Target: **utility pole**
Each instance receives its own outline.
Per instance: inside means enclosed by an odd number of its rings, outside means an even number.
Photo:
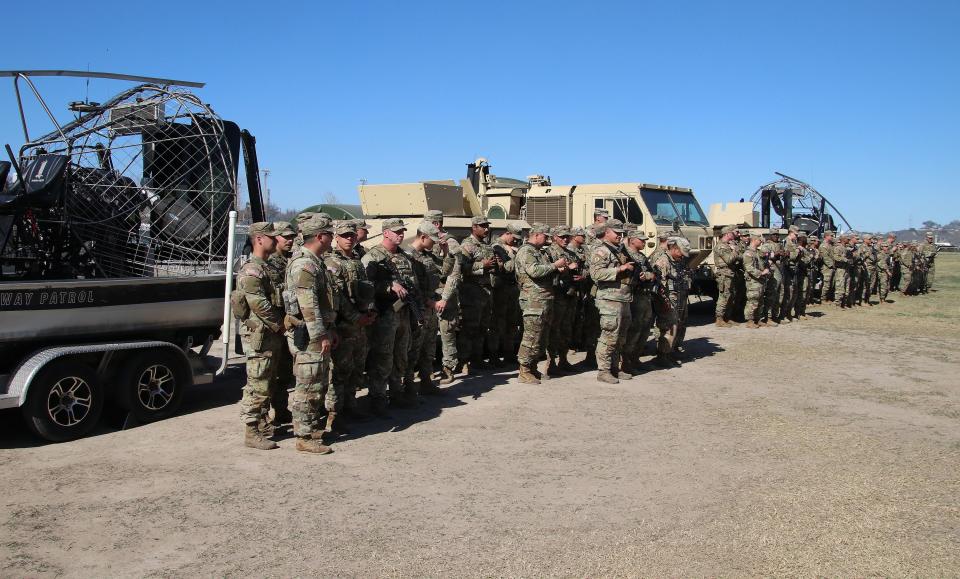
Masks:
[[[269,221],[270,217],[269,210],[270,212],[270,190],[268,186],[268,178],[271,172],[269,169],[262,169],[261,172],[263,176],[263,189],[265,197],[265,204],[264,211],[265,219]]]

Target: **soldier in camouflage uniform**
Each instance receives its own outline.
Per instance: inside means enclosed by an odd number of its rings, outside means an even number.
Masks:
[[[718,294],[715,310],[715,325],[719,327],[731,327],[730,321],[731,317],[729,309],[736,301],[734,278],[738,270],[742,269],[742,258],[738,247],[734,240],[735,227],[727,226],[722,229],[720,242],[714,247],[713,253],[718,285]]]
[[[601,333],[597,343],[596,356],[598,370],[597,381],[614,384],[621,379],[632,379],[632,374],[618,367],[623,352],[631,322],[631,306],[634,290],[634,264],[619,247],[625,230],[622,222],[612,218],[607,223],[601,239],[602,243],[591,250],[589,266],[591,278],[597,287],[596,304],[600,317]]]
[[[577,370],[567,360],[573,329],[573,322],[576,311],[577,297],[577,283],[581,280],[577,255],[567,248],[571,237],[568,229],[562,225],[551,230],[553,243],[545,250],[550,261],[556,262],[562,259],[566,261],[567,265],[559,269],[554,277],[554,296],[553,313],[549,331],[548,350],[548,365],[545,373],[551,377]]]
[[[320,442],[324,433],[319,424],[321,406],[329,385],[329,374],[332,348],[336,338],[334,331],[338,301],[334,280],[321,259],[322,254],[329,250],[333,236],[331,220],[321,217],[314,217],[299,224],[304,246],[288,263],[286,278],[287,291],[287,319],[292,327],[287,333],[288,344],[294,355],[294,371],[296,382],[292,399],[293,433],[297,440],[295,448],[299,451],[322,454],[330,453],[331,449]]]
[[[518,354],[519,370],[519,381],[523,383],[537,384],[549,377],[540,373],[537,369],[537,363],[544,357],[553,312],[554,286],[553,279],[559,269],[567,265],[566,259],[561,259],[551,263],[542,249],[550,227],[540,223],[534,223],[530,229],[527,240],[521,247],[514,258],[515,271],[520,287],[519,299],[523,317],[523,334]]]
[[[847,295],[847,288],[849,280],[847,272],[850,260],[848,256],[848,237],[845,235],[840,235],[837,241],[831,245],[831,255],[835,270],[834,273],[834,289],[833,296],[835,305],[842,308],[846,307]]]
[[[902,294],[906,296],[916,294],[915,271],[915,264],[917,252],[915,246],[911,243],[906,243],[900,251],[898,256],[901,267],[901,281],[900,286]]]
[[[375,322],[376,314],[373,305],[373,287],[366,278],[365,270],[354,248],[356,241],[356,226],[352,220],[334,221],[335,242],[332,250],[324,255],[323,262],[333,279],[338,297],[336,323],[337,346],[332,352],[332,383],[325,396],[325,404],[328,414],[324,430],[327,434],[346,432],[337,417],[361,419],[369,417],[357,407],[356,392],[362,380],[365,359],[362,355],[362,345],[366,340],[366,328]]]
[[[374,283],[378,317],[371,330],[371,366],[369,370],[369,385],[372,411],[379,416],[387,416],[387,382],[390,386],[390,404],[399,408],[412,407],[415,400],[415,392],[405,392],[402,378],[406,375],[412,328],[410,307],[418,307],[412,301],[416,296],[410,296],[410,301],[405,301],[409,295],[420,287],[409,256],[400,248],[406,229],[401,219],[388,219],[383,222],[383,238],[381,243],[368,250],[362,260],[368,279]]]
[[[274,289],[274,295],[271,299],[275,306],[282,309],[284,305],[283,300],[283,292],[285,288],[285,273],[293,245],[298,235],[295,229],[287,222],[273,222],[276,246],[275,250],[267,260],[267,266],[266,270]],[[270,387],[270,405],[273,409],[274,415],[270,426],[277,427],[292,420],[292,415],[289,410],[288,397],[288,391],[293,385],[293,358],[284,341],[283,346],[279,348],[275,361],[276,371]]]
[[[892,247],[885,240],[879,244],[877,266],[878,273],[877,277],[878,295],[880,305],[887,303],[887,298],[889,291],[894,265]]]
[[[584,317],[585,297],[589,294],[591,282],[587,270],[585,256],[586,230],[581,227],[571,227],[571,239],[567,247],[577,258],[579,277],[577,284],[577,302],[574,317],[571,345],[576,350],[583,350],[584,336]]]
[[[496,274],[500,268],[492,248],[486,241],[489,229],[489,220],[480,216],[476,216],[471,219],[472,233],[460,243],[460,252],[463,260],[464,278],[461,288],[462,328],[459,337],[458,347],[464,362],[469,362],[471,373],[489,367],[484,361],[484,350],[492,312],[492,299],[491,276]]]
[[[682,347],[687,321],[689,285],[684,258],[689,257],[689,246],[686,238],[672,237],[668,239],[666,252],[660,256],[654,266],[660,284],[666,294],[669,311],[658,317],[658,326],[660,330],[658,345],[657,365],[664,367],[679,365],[676,353],[677,349]]]
[[[515,242],[516,238],[522,231],[521,226],[511,223],[492,246],[498,266],[491,279],[492,295],[492,316],[487,344],[493,363],[499,367],[515,360],[515,343],[521,316],[519,305],[519,288],[516,277],[514,259],[517,249]]]
[[[924,277],[925,284],[924,291],[929,291],[934,283],[935,273],[935,258],[940,249],[934,242],[934,237],[932,233],[927,233],[925,237],[925,242],[919,245],[918,251],[924,260],[926,269]]]
[[[628,233],[624,250],[634,266],[633,273],[635,280],[635,289],[630,309],[631,313],[631,321],[623,351],[621,366],[624,372],[634,375],[640,373],[640,359],[650,334],[654,320],[652,297],[656,277],[651,264],[643,252],[648,238],[641,230],[637,229]]]
[[[369,232],[369,226],[363,218],[351,220],[356,230],[356,241],[354,245],[354,251],[361,260],[366,253],[366,248],[361,244],[368,238]]]
[[[586,358],[579,364],[585,368],[597,368],[596,349],[597,341],[600,335],[600,315],[596,305],[596,295],[597,289],[591,278],[590,285],[585,294],[584,301],[583,343],[582,347],[586,352]],[[593,215],[594,221],[586,231],[586,242],[584,248],[586,271],[587,273],[589,268],[589,257],[594,249],[602,245],[602,239],[605,229],[605,224],[609,218],[609,213],[606,209],[596,208]]]
[[[252,253],[250,260],[241,267],[238,273],[236,294],[241,298],[248,313],[239,328],[244,351],[247,355],[246,368],[247,379],[241,402],[241,415],[245,425],[244,444],[249,447],[264,450],[276,448],[276,444],[268,440],[265,431],[270,391],[276,371],[276,358],[283,345],[281,335],[285,331],[283,312],[274,302],[275,291],[268,272],[267,260],[276,247],[273,225],[267,221],[251,224],[249,231]]]
[[[761,312],[761,304],[767,283],[767,279],[771,272],[762,262],[759,247],[763,240],[759,234],[752,234],[749,245],[743,254],[743,263],[745,275],[746,295],[746,303],[744,315],[746,320],[746,327],[755,329],[760,327],[759,323]]]
[[[814,266],[814,250],[809,245],[808,236],[803,232],[799,232],[797,239],[799,254],[797,280],[797,293],[792,313],[796,319],[804,320],[808,319],[806,315],[806,307],[810,300],[810,295],[812,282],[811,271]]]
[[[459,358],[457,341],[460,324],[460,300],[459,296],[463,273],[463,264],[457,241],[451,236],[441,237],[444,253],[440,278],[442,285],[442,295],[447,296],[445,305],[442,310],[438,312],[442,362],[442,377],[439,381],[439,385],[447,385],[453,382],[455,370],[459,363]]]
[[[836,265],[833,257],[834,245],[834,231],[825,231],[823,240],[818,249],[821,272],[822,283],[821,288],[821,303],[827,303],[833,298],[834,278],[836,270]]]
[[[874,238],[870,235],[866,233],[861,251],[863,259],[864,273],[862,299],[867,305],[872,306],[873,304],[870,299],[875,287],[878,283],[878,275],[879,255],[875,245]]]
[[[796,225],[789,225],[787,236],[783,243],[782,272],[783,270],[780,309],[780,323],[786,324],[791,323],[794,308],[799,287],[799,274],[801,254],[797,241],[799,229]]]
[[[858,237],[854,235],[851,240],[851,245],[853,249],[853,259],[852,264],[848,269],[848,273],[850,277],[849,300],[851,306],[858,306],[862,305],[863,299],[863,286],[865,274],[864,265],[864,248]]]
[[[413,387],[418,394],[429,395],[438,395],[443,393],[433,382],[432,377],[434,360],[436,355],[437,335],[440,318],[450,299],[450,295],[442,282],[443,258],[442,253],[434,252],[435,247],[441,251],[441,232],[432,222],[424,221],[418,226],[417,237],[413,240],[409,251],[418,279],[421,283],[421,291],[424,298],[424,324],[411,344],[407,375],[407,388]],[[413,386],[412,376],[415,370],[419,374],[420,381],[418,386]]]
[[[779,300],[782,277],[778,261],[780,259],[781,247],[778,241],[774,239],[775,230],[771,229],[769,235],[757,248],[765,268],[770,270],[770,275],[766,277],[764,292],[761,304],[759,318],[764,321],[758,323],[767,326],[780,324],[777,320],[779,306]]]

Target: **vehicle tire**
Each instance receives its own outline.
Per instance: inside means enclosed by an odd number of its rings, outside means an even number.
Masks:
[[[43,367],[30,385],[27,401],[22,410],[28,428],[38,436],[51,441],[60,442],[79,438],[89,433],[99,420],[104,406],[104,391],[94,371],[89,366],[70,358],[60,358]]]
[[[138,353],[125,364],[118,376],[117,393],[120,406],[131,413],[139,421],[144,423],[165,419],[175,414],[179,407],[190,379],[189,370],[184,368],[184,362],[177,353],[164,349],[152,349]]]

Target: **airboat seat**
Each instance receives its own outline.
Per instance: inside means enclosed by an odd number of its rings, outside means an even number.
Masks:
[[[0,195],[0,214],[9,214],[21,209],[45,209],[55,206],[62,197],[69,158],[64,155],[40,154],[23,165],[23,178],[26,184],[26,190],[18,186],[16,192],[10,192]]]

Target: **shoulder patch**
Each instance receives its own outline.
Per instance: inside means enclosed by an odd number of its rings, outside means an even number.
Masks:
[[[241,268],[238,275],[245,276],[250,276],[260,278],[262,278],[264,274],[262,269],[256,264],[252,262],[246,262]]]

